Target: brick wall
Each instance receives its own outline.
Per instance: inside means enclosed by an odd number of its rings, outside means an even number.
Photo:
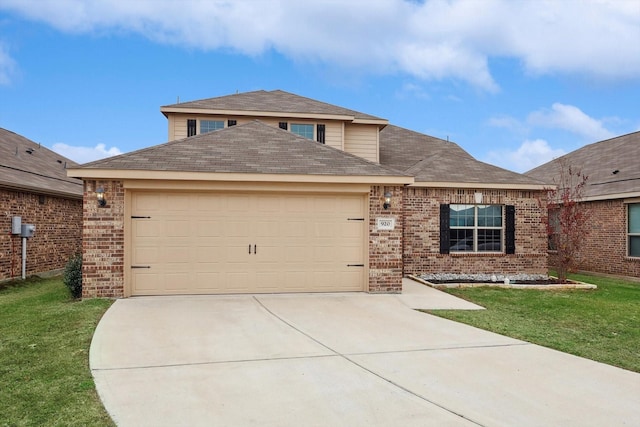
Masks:
[[[64,268],[70,256],[81,251],[82,200],[0,189],[0,280],[15,278],[21,277],[22,261],[22,240],[20,236],[11,234],[11,221],[13,216],[21,216],[23,224],[34,224],[36,228],[35,236],[27,240],[27,255],[26,276],[58,271]]]
[[[121,181],[90,181],[84,183],[83,224],[83,298],[92,297],[123,297],[124,292],[124,189]],[[99,207],[95,193],[95,188],[103,187],[105,194],[106,206]]]
[[[511,190],[477,189],[439,189],[406,187],[404,196],[405,202],[404,219],[405,223],[404,240],[404,273],[418,275],[422,273],[464,273],[468,274],[483,273],[510,274],[522,273],[533,274],[547,274],[547,244],[546,231],[536,197],[536,192]],[[475,204],[474,192],[483,193],[483,204],[514,205],[516,210],[515,216],[516,222],[516,253],[512,255],[500,254],[479,254],[461,253],[441,255],[439,248],[439,208],[441,204]]]
[[[392,187],[376,186],[371,188],[370,195],[369,251],[369,293],[399,293],[402,289],[403,265],[402,255],[403,201],[403,187]],[[376,230],[376,219],[380,217],[392,217],[396,221],[394,230]],[[392,196],[391,206],[385,210],[383,206],[385,192],[390,192]]]
[[[589,230],[577,255],[578,263],[578,269],[588,271],[610,274],[640,277],[640,258],[627,258],[627,206],[622,200],[609,200],[605,201],[587,202],[590,214],[586,229]],[[555,253],[551,250],[549,258],[549,266],[556,265]]]

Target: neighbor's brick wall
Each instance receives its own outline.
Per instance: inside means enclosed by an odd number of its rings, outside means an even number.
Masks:
[[[15,278],[21,277],[22,267],[22,240],[20,236],[11,234],[11,221],[13,216],[21,216],[23,224],[34,224],[36,228],[35,236],[27,240],[27,255],[26,276],[58,271],[64,268],[70,256],[81,251],[82,200],[0,189],[0,280]]]
[[[83,227],[83,298],[92,297],[113,297],[118,298],[124,296],[124,198],[125,192],[121,181],[115,181],[89,180],[84,182]],[[106,207],[99,207],[94,190],[100,186],[105,190]]]
[[[586,202],[590,217],[587,223],[587,232],[577,257],[578,261],[578,269],[582,270],[609,274],[640,277],[640,258],[627,258],[627,205],[621,200],[608,200],[604,201]],[[557,266],[555,252],[549,251],[549,266]]]
[[[547,209],[540,209],[536,198],[537,192],[529,191],[482,189],[439,189],[406,187],[404,196],[405,202],[404,219],[405,223],[404,242],[404,274],[418,275],[422,273],[464,273],[468,274],[483,273],[510,274],[522,273],[533,274],[547,274],[547,246],[546,229],[542,219],[542,212]],[[472,254],[466,253],[441,255],[439,249],[439,208],[441,204],[475,204],[474,192],[483,192],[483,204],[514,205],[516,210],[515,216],[516,222],[515,236],[516,240],[516,253],[512,255],[500,254]]]
[[[403,275],[402,258],[403,199],[403,187],[373,186],[370,192],[369,254],[369,293],[400,293],[402,289],[402,279]],[[376,221],[377,217],[394,217],[396,222],[394,231],[376,230]],[[391,208],[384,210],[383,205],[385,192],[390,192],[392,196]]]

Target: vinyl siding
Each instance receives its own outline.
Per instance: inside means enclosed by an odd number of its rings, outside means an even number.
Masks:
[[[370,125],[363,125],[345,124],[345,138],[344,151],[374,162],[379,162],[378,137],[378,127]]]

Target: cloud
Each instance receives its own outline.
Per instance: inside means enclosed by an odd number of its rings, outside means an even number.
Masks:
[[[531,74],[553,74],[560,73],[605,79],[637,79],[640,71],[640,7],[636,1],[602,0],[529,0],[514,2],[510,0],[428,0],[421,2],[398,0],[327,1],[323,0],[276,0],[270,1],[230,0],[145,0],[127,1],[105,0],[0,0],[0,8],[48,24],[64,32],[101,34],[134,32],[160,43],[205,50],[225,50],[253,56],[274,50],[296,61],[318,62],[341,67],[355,67],[377,73],[403,73],[424,80],[454,79],[488,92],[500,90],[489,67],[491,57],[517,59]]]
[[[547,141],[540,139],[534,140],[525,140],[515,151],[505,150],[490,151],[487,155],[486,162],[517,172],[525,172],[556,158],[560,157],[567,153],[561,149],[554,149],[549,145]]]
[[[579,135],[590,141],[598,141],[611,138],[616,135],[614,133],[605,128],[602,121],[590,117],[577,107],[559,103],[554,103],[550,109],[545,109],[536,111],[529,114],[527,121],[531,125],[550,128],[562,129]]]
[[[14,60],[10,57],[5,47],[0,42],[0,85],[9,85],[11,82],[11,78],[15,70],[16,65]]]
[[[76,162],[81,164],[121,154],[123,153],[116,147],[106,148],[105,144],[100,143],[94,147],[76,146],[72,146],[62,143],[56,143],[52,145],[52,150]]]

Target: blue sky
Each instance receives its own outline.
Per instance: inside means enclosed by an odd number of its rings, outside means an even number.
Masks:
[[[167,104],[260,89],[280,89],[388,119],[393,124],[458,143],[479,160],[521,172],[590,143],[640,130],[640,0],[517,0],[404,1],[400,0],[333,1],[263,0],[245,1],[189,0],[0,0],[0,125],[81,162],[166,142],[167,124],[158,107]]]

